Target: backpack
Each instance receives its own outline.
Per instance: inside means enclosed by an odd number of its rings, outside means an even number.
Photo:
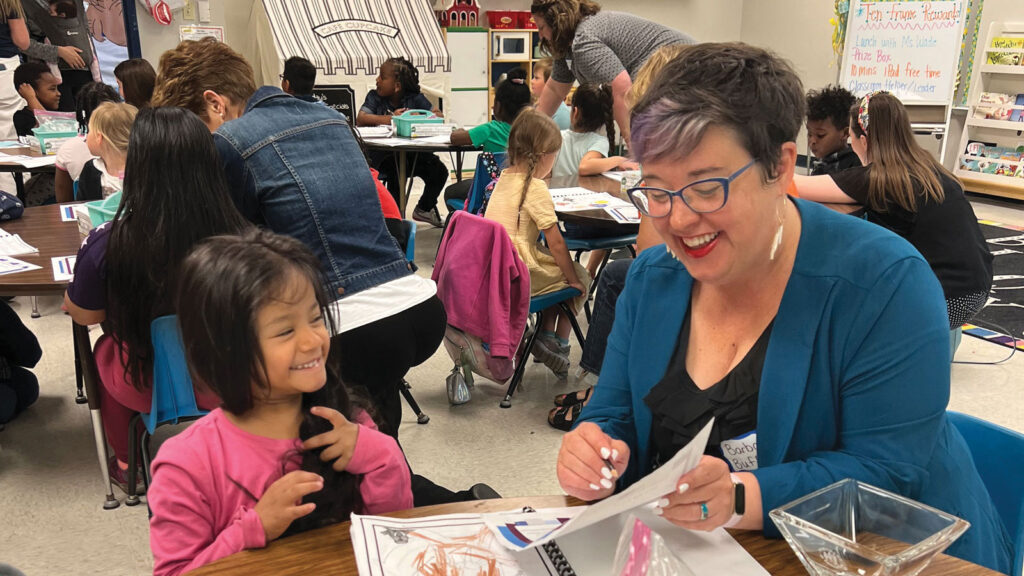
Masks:
[[[444,340],[445,349],[456,364],[447,380],[448,401],[453,405],[464,404],[470,400],[469,388],[473,387],[474,373],[500,384],[504,383],[513,375],[519,354],[514,358],[502,358],[490,356],[490,347],[478,337],[447,324]]]

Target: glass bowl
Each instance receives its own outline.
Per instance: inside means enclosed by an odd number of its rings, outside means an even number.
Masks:
[[[922,571],[933,558],[944,550],[968,529],[969,523],[959,518],[890,492],[850,479],[845,479],[771,511],[770,517],[810,574],[817,576],[913,576]]]

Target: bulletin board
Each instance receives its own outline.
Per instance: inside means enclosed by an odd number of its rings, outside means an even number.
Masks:
[[[851,0],[839,83],[858,96],[877,90],[885,90],[895,94],[904,104],[923,104],[949,106],[953,95],[964,26],[965,0],[930,1],[908,0],[871,1]]]

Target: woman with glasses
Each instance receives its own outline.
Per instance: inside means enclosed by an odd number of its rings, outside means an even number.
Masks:
[[[618,305],[599,380],[577,426],[563,440],[556,468],[561,487],[570,495],[590,501],[624,489],[670,459],[710,423],[710,436],[698,466],[681,476],[674,490],[658,501],[655,512],[679,527],[703,531],[729,526],[780,536],[767,514],[770,510],[847,477],[910,497],[968,520],[972,527],[947,551],[1002,572],[1010,569],[1011,543],[962,440],[945,418],[950,378],[945,307],[940,287],[928,265],[910,244],[885,229],[785,195],[793,177],[798,133],[805,109],[802,85],[789,64],[763,50],[740,44],[702,44],[689,47],[660,73],[632,111],[633,152],[643,169],[644,185],[629,192],[635,206],[650,218],[667,248],[646,250],[634,263]]]

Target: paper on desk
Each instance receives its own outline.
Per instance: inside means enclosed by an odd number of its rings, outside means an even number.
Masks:
[[[602,176],[621,182],[623,177],[624,171],[610,171],[602,173]]]
[[[26,145],[18,141],[14,141],[7,140],[3,141],[0,141],[0,148],[10,148],[23,147]]]
[[[28,254],[37,254],[38,250],[34,247],[28,244],[17,234],[10,234],[0,229],[0,256],[12,256]]]
[[[381,138],[373,139],[372,144],[391,147],[414,146],[419,144],[422,139],[414,140],[406,138],[389,137],[387,138]]]
[[[40,269],[40,266],[22,261],[14,258],[4,256],[0,256],[0,275],[3,275],[33,270]]]
[[[77,217],[74,208],[77,206],[81,206],[85,207],[83,203],[77,203],[73,204],[64,204],[60,205],[60,210],[61,218],[62,222],[73,222],[77,221]]]
[[[638,210],[633,206],[617,206],[613,207],[608,207],[604,208],[605,212],[613,218],[619,223],[628,224],[638,224],[640,221],[640,215]]]
[[[450,134],[439,134],[441,135],[436,135],[424,137],[416,137],[412,140],[416,143],[422,144],[424,143],[433,144],[450,145]]]
[[[607,207],[631,207],[630,203],[605,192],[596,192],[580,187],[573,187],[569,188],[557,188],[549,190],[553,201],[556,212],[569,212],[596,209],[603,209]]]
[[[381,125],[379,126],[365,126],[356,128],[360,136],[365,139],[372,138],[386,138],[391,136],[393,131],[393,127],[388,125]]]
[[[23,155],[13,155],[4,153],[0,153],[0,162],[11,163],[18,164],[27,168],[31,168],[45,166],[55,164],[56,157],[52,155],[39,157]]]
[[[52,257],[51,260],[55,281],[72,281],[74,277],[74,268],[77,256]]]
[[[559,527],[523,546],[504,537],[499,531],[496,535],[503,545],[511,550],[529,549],[545,543],[557,537],[565,536],[627,511],[637,509],[656,501],[675,490],[679,478],[697,466],[704,452],[714,420],[713,417],[704,428],[681,450],[672,459],[620,493],[587,507],[583,512]]]

